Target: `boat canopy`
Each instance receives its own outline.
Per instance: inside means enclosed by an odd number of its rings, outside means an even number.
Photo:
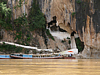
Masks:
[[[32,58],[32,55],[29,55],[23,54],[23,57],[27,57]]]
[[[78,49],[71,49],[69,50],[64,51],[62,52],[58,52],[62,55],[67,54],[78,54]]]

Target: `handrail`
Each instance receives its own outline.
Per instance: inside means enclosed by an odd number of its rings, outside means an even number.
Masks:
[[[10,42],[1,41],[0,43],[3,44],[3,43],[11,45],[13,45],[24,48],[30,49],[34,49],[38,51],[48,51],[52,52],[52,49],[38,49],[37,47],[27,46],[14,43]]]

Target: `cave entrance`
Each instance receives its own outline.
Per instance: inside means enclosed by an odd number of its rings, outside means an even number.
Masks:
[[[53,20],[51,20],[48,24],[48,28],[52,27],[52,26],[56,25],[57,21],[56,20],[56,15],[55,17],[54,15]]]
[[[63,32],[67,32],[67,31],[61,28],[59,27],[61,26],[57,26],[56,22],[57,23],[56,19],[58,18],[55,16],[54,15],[52,22],[51,20],[48,24],[48,28],[50,28],[52,32],[53,31],[58,31]]]
[[[75,34],[76,36],[76,31],[70,30],[70,29],[68,30],[73,33],[70,34],[71,38],[70,41],[71,39],[71,49],[78,49],[80,53],[81,52],[82,52],[84,48],[84,42],[81,41],[79,37],[76,38]],[[65,30],[59,27],[61,26],[57,25],[57,23],[56,18],[58,17],[54,16],[52,22],[51,20],[48,24],[48,29],[49,27],[51,31],[58,31],[63,32],[67,32],[67,30]],[[68,21],[68,27],[67,28],[70,28],[70,24]],[[77,35],[78,37],[78,34]]]

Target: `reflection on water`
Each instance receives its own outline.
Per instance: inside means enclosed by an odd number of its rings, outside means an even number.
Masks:
[[[70,60],[64,59],[7,59],[5,60],[1,59],[0,62],[0,75],[93,75],[97,74],[95,75],[100,75],[100,60],[98,59],[72,59],[74,60],[68,59]]]

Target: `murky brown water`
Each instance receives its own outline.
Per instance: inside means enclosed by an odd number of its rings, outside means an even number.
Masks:
[[[0,75],[100,75],[100,59],[77,59],[73,60],[69,59],[70,60],[64,59],[55,59],[57,60],[53,59],[24,59],[26,60],[22,59],[12,59],[2,60],[1,58],[0,63]]]

